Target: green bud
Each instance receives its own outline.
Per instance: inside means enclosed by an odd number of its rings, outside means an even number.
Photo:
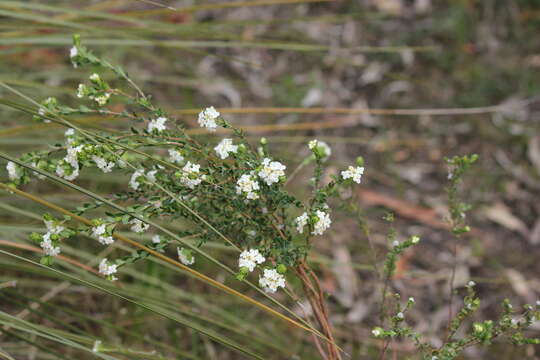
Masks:
[[[73,42],[74,46],[80,46],[81,41],[80,38],[80,34],[73,34]]]
[[[239,146],[238,144],[238,149],[239,153],[245,153],[247,149],[245,145],[244,144],[240,144]]]
[[[264,137],[260,139],[260,143],[263,145],[266,145],[267,143],[267,139]]]
[[[242,267],[238,270],[240,271],[234,276],[240,281],[243,281],[245,279],[249,272],[249,269],[246,267]]]
[[[465,227],[455,228],[451,231],[456,235],[459,235],[465,233],[470,232],[470,229],[471,230],[469,226],[463,226]]]
[[[43,217],[43,220],[48,221],[50,221],[54,220],[54,216],[53,218],[49,213],[44,213],[42,217]]]
[[[482,333],[484,330],[484,326],[482,324],[478,323],[474,323],[473,326],[473,331],[476,333]]]
[[[41,242],[43,238],[41,234],[34,232],[33,231],[30,235],[30,240],[36,243],[37,243]]]
[[[50,256],[44,256],[40,258],[40,263],[44,265],[49,266],[53,265],[54,261],[54,257]]]
[[[362,156],[358,156],[356,159],[356,163],[357,165],[362,167],[363,165],[364,167],[364,158]]]
[[[380,337],[384,336],[385,332],[381,327],[376,327],[372,330],[372,334],[376,337]]]
[[[286,265],[282,264],[279,264],[276,269],[277,269],[277,272],[281,274],[285,274],[287,270],[287,269]]]

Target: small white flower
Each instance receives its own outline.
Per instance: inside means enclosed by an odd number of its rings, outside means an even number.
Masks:
[[[320,210],[316,210],[316,215],[318,219],[315,223],[314,225],[314,229],[312,232],[313,235],[321,235],[323,234],[325,230],[329,228],[331,224],[331,220],[329,214]]]
[[[307,225],[308,219],[308,215],[305,211],[304,213],[295,219],[296,224],[296,228],[299,233],[302,234],[305,226]]]
[[[404,314],[401,312],[400,312],[396,314],[396,317],[399,319],[404,319]]]
[[[115,165],[115,163],[113,162],[107,162],[107,160],[103,158],[94,155],[93,154],[92,159],[95,163],[97,167],[105,173],[108,173],[112,171],[112,169]]]
[[[98,105],[102,106],[106,104],[108,101],[110,97],[110,93],[106,92],[99,96],[93,98],[98,104]]]
[[[102,224],[92,228],[92,236],[98,240],[101,244],[105,245],[109,245],[113,243],[114,242],[114,238],[108,234],[107,229],[107,224]]]
[[[408,300],[409,303],[415,303],[415,299],[413,297],[409,297]]]
[[[90,80],[95,82],[100,81],[100,77],[97,73],[93,73],[89,78]]]
[[[102,342],[100,341],[102,340],[95,340],[92,350],[92,352],[97,353],[100,351]]]
[[[149,225],[142,221],[136,218],[134,218],[128,223],[132,225],[130,229],[134,232],[139,233],[145,232],[149,227]]]
[[[325,142],[317,140],[313,139],[315,140],[311,140],[308,144],[309,149],[313,150],[313,149],[317,148],[320,152],[322,156],[322,161],[326,161],[330,156],[332,152],[332,151],[328,144]]]
[[[78,85],[77,92],[77,97],[79,98],[83,98],[85,95],[87,90],[86,85],[85,85],[81,83],[81,84]]]
[[[73,58],[77,56],[78,54],[78,50],[76,46],[72,46],[74,47],[70,48],[70,58]]]
[[[279,274],[277,270],[273,269],[264,269],[263,276],[259,280],[259,284],[266,292],[271,293],[275,293],[279,287],[285,287],[285,277],[281,274]]]
[[[40,245],[44,252],[46,256],[55,256],[59,255],[61,251],[60,247],[55,247],[52,243],[50,237],[52,235],[49,231],[48,233],[44,234],[42,242],[40,242]]]
[[[394,240],[392,244],[394,248],[395,247],[398,247],[400,244],[398,240]]]
[[[237,182],[236,190],[237,194],[245,194],[247,199],[252,200],[258,199],[260,197],[256,191],[260,189],[259,183],[253,179],[251,174],[243,174]]]
[[[159,244],[161,241],[161,239],[159,235],[154,235],[152,238],[152,242],[155,244]]]
[[[237,153],[238,149],[238,145],[234,145],[232,141],[232,139],[224,138],[214,149],[220,158],[224,160],[228,157],[230,153]]]
[[[376,328],[372,330],[372,334],[376,337],[380,336],[381,335],[381,331],[377,328]]]
[[[353,181],[359,184],[360,184],[362,175],[363,175],[364,171],[364,167],[357,167],[349,166],[347,170],[341,172],[341,175],[343,179],[347,179],[352,178]]]
[[[130,187],[135,190],[139,190],[138,189],[140,185],[140,181],[139,178],[142,177],[144,177],[144,170],[142,169],[137,169],[132,175],[129,184]]]
[[[420,240],[420,237],[415,235],[416,236],[412,236],[411,240],[412,244],[418,244]]]
[[[211,131],[215,131],[217,127],[216,119],[220,116],[220,114],[213,106],[208,108],[207,108],[200,112],[198,118],[198,122],[201,127],[207,128]]]
[[[151,170],[153,171],[149,171],[146,175],[146,179],[151,182],[156,182],[156,178],[155,176],[158,170]]]
[[[240,254],[239,261],[239,268],[245,267],[251,272],[253,271],[257,264],[261,264],[265,262],[265,259],[260,252],[256,249],[248,249],[250,250],[245,250]]]
[[[75,135],[75,130],[72,128],[70,128],[66,130],[64,134],[65,137],[71,137]]]
[[[286,166],[276,161],[272,161],[268,158],[264,158],[262,162],[263,167],[258,174],[261,179],[269,186],[275,183],[279,182],[280,178],[285,175],[284,171],[286,168]]]
[[[50,234],[60,234],[64,229],[65,231],[65,227],[61,225],[57,222],[53,220],[44,220],[45,226],[46,224],[47,229]]]
[[[6,170],[8,171],[8,176],[10,180],[15,181],[19,179],[20,179],[21,175],[18,165],[13,162],[9,161],[6,166]]]
[[[194,256],[193,256],[189,250],[183,248],[177,247],[177,251],[178,257],[182,264],[186,265],[190,265],[194,264],[195,260]]]
[[[540,300],[537,300],[536,302],[536,306],[540,306]]]
[[[477,284],[473,281],[469,281],[468,284],[469,287],[473,287]]]
[[[168,149],[169,157],[170,161],[174,163],[181,163],[184,159],[184,158],[179,150],[173,149]]]
[[[191,189],[193,189],[198,185],[206,178],[205,175],[200,176],[200,165],[192,163],[188,161],[182,169],[183,171],[182,175],[180,178],[181,183]]]
[[[80,170],[79,166],[78,161],[71,159],[71,162],[66,160],[70,160],[67,156],[66,158],[58,163],[56,169],[56,173],[58,176],[63,178],[69,181],[75,180],[79,175],[79,170]],[[65,167],[69,168],[69,169],[66,173],[66,171]]]
[[[106,258],[104,260],[103,258],[99,265],[99,273],[105,276],[109,277],[109,279],[113,281],[118,279],[112,275],[117,272],[117,265],[115,264],[109,264]]]
[[[159,118],[150,121],[147,128],[148,132],[152,133],[155,129],[157,132],[161,132],[167,129],[167,126],[164,124],[166,123],[168,119],[164,117],[157,117]]]

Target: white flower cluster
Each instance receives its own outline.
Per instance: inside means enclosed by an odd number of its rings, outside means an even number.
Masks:
[[[105,159],[96,155],[92,155],[92,159],[95,163],[97,167],[105,173],[107,173],[111,172],[113,167],[115,166],[115,162],[109,162]]]
[[[224,160],[228,157],[230,153],[237,153],[238,149],[238,145],[234,145],[232,141],[232,139],[224,138],[214,149],[220,158]]]
[[[198,122],[200,126],[206,128],[211,131],[215,131],[217,127],[216,118],[217,120],[220,115],[220,114],[213,106],[208,108],[207,108],[200,112],[198,116]]]
[[[177,251],[178,257],[181,263],[185,265],[190,265],[194,264],[195,260],[194,256],[191,253],[191,251],[184,248],[177,247]]]
[[[347,170],[341,172],[341,174],[342,178],[346,180],[347,179],[352,178],[353,181],[359,184],[360,184],[362,175],[363,175],[364,171],[364,167],[357,167],[349,166]]]
[[[245,250],[240,254],[239,261],[239,268],[246,267],[251,273],[255,269],[256,265],[264,263],[266,259],[262,255],[257,249],[248,249],[250,250]]]
[[[322,161],[326,161],[330,156],[332,152],[332,151],[328,144],[325,142],[314,139],[315,140],[311,140],[308,144],[309,150],[310,148],[313,152],[316,148],[317,149],[321,155],[321,159]]]
[[[303,230],[306,225],[307,225],[308,219],[309,218],[307,213],[305,211],[304,213],[295,219],[297,231],[301,234],[303,233]]]
[[[65,230],[65,227],[55,220],[43,220],[46,226],[48,231],[44,234],[40,243],[40,247],[44,250],[45,255],[52,256],[57,256],[61,251],[60,247],[56,246],[52,243],[51,236],[54,235],[58,235]]]
[[[79,154],[83,151],[83,145],[73,147],[71,140],[66,141],[67,150],[67,154],[57,165],[56,169],[56,173],[58,176],[70,181],[76,179],[79,175],[79,170],[80,170],[78,158]]]
[[[258,173],[259,177],[269,186],[275,183],[279,182],[280,178],[285,175],[284,171],[287,167],[281,163],[276,161],[272,161],[268,158],[264,158],[262,162],[263,167]]]
[[[134,218],[128,223],[132,225],[130,229],[134,232],[139,233],[145,232],[149,227],[150,226],[146,223],[136,218]]]
[[[42,236],[44,237],[40,243],[40,246],[43,250],[46,255],[51,256],[57,256],[61,251],[60,247],[54,246],[52,243],[50,238],[52,234],[48,232]]]
[[[113,276],[117,271],[117,265],[115,264],[109,264],[107,258],[103,259],[102,260],[99,265],[99,273],[103,275],[108,277],[109,280],[113,281],[117,280],[117,277]]]
[[[75,134],[75,130],[73,128],[69,128],[65,131],[64,135],[66,138],[66,143],[69,144],[73,141],[73,138]]]
[[[44,222],[46,226],[49,233],[58,235],[59,234],[64,230],[65,230],[65,227],[54,220],[44,220]]]
[[[180,178],[181,183],[191,189],[193,189],[203,181],[207,176],[200,174],[200,165],[192,163],[188,161],[182,169],[183,171],[182,175]]]
[[[81,84],[78,85],[76,96],[79,98],[83,98],[88,92],[88,89],[86,85],[81,83]]]
[[[159,170],[152,170],[147,173],[146,174],[146,179],[151,182],[153,183],[156,182],[156,175],[158,171]]]
[[[101,244],[105,245],[109,245],[113,243],[114,239],[109,232],[107,228],[107,224],[99,224],[101,225],[94,226],[92,229],[92,236],[98,240]]]
[[[180,164],[184,159],[184,158],[179,150],[173,149],[168,149],[169,157],[170,162]]]
[[[147,129],[149,133],[151,133],[155,131],[160,132],[161,132],[167,129],[167,126],[164,124],[166,123],[168,119],[164,117],[157,117],[159,118],[149,121]]]
[[[94,94],[89,95],[89,98],[95,101],[101,106],[105,105],[108,101],[111,95],[112,94],[106,91],[105,92],[101,92],[101,95],[97,96],[93,95]],[[93,83],[101,87],[103,85],[100,77],[97,73],[93,73],[89,78]],[[85,86],[81,88],[80,84],[78,89],[77,96],[79,97],[83,97],[88,90]]]
[[[236,190],[237,194],[245,194],[247,199],[254,200],[259,198],[259,194],[256,192],[261,188],[257,180],[254,180],[252,174],[243,174],[237,182]]]
[[[141,182],[141,178],[145,178],[145,174],[144,169],[137,169],[132,175],[130,179],[129,185],[132,189],[137,190],[138,190],[139,187]]]
[[[72,64],[74,68],[77,68],[77,64],[74,60],[74,59],[78,54],[78,50],[76,46],[74,46],[70,48],[70,59],[72,60]]]
[[[22,172],[18,165],[13,162],[9,161],[6,166],[6,171],[7,169],[9,179],[13,181],[15,181],[19,180],[22,176]]]
[[[319,210],[317,210],[315,214],[317,218],[317,220],[314,225],[314,229],[312,232],[313,235],[321,235],[323,234],[325,230],[329,228],[331,224],[331,220],[329,214],[323,211]]]
[[[314,224],[314,228],[311,234],[316,235],[322,235],[325,230],[329,228],[331,224],[331,220],[329,214],[321,210],[318,210],[314,213],[317,219]],[[296,224],[296,228],[299,233],[302,234],[304,230],[304,228],[307,224],[309,219],[309,215],[305,212],[295,219]]]
[[[276,270],[274,269],[264,269],[263,276],[259,280],[259,284],[266,292],[271,293],[275,293],[279,287],[285,287],[285,277]]]

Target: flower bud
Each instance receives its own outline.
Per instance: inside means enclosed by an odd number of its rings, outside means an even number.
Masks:
[[[276,269],[277,269],[278,273],[283,274],[285,274],[287,270],[287,269],[286,265],[282,264],[279,264]]]
[[[240,271],[234,276],[240,281],[243,281],[245,279],[249,272],[249,269],[246,267],[242,267],[238,270]]]
[[[42,235],[38,233],[34,232],[32,232],[29,237],[31,241],[38,243],[42,241]]]

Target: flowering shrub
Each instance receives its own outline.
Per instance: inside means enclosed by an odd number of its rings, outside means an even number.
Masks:
[[[301,273],[310,275],[299,275],[305,286],[312,287],[312,274],[305,261],[314,236],[323,235],[331,225],[331,209],[326,202],[343,188],[360,183],[364,171],[362,159],[326,184],[321,184],[322,166],[332,151],[325,143],[314,140],[309,143],[311,154],[306,161],[314,162],[316,166],[311,199],[306,204],[283,188],[287,179],[287,167],[271,155],[265,138],[257,148],[247,141],[242,131],[231,124],[212,106],[201,111],[196,122],[212,135],[218,128],[229,130],[228,137],[201,143],[188,135],[181,124],[151,101],[131,80],[123,70],[100,58],[80,44],[79,38],[75,35],[75,43],[69,54],[74,67],[92,66],[95,70],[86,82],[79,85],[74,94],[84,103],[75,108],[62,105],[54,98],[45,99],[36,110],[35,120],[66,125],[65,142],[52,151],[38,151],[22,155],[19,160],[7,162],[7,170],[12,187],[30,182],[37,175],[52,178],[51,173],[69,182],[76,181],[83,171],[93,167],[105,173],[126,175],[126,190],[108,197],[128,205],[125,211],[105,211],[106,204],[100,201],[85,204],[74,210],[77,216],[103,209],[104,216],[92,220],[93,226],[72,226],[70,219],[45,218],[56,227],[45,234],[33,233],[31,238],[44,249],[42,263],[50,265],[61,252],[63,242],[78,233],[86,233],[104,246],[113,244],[115,231],[127,228],[134,233],[161,232],[151,224],[154,219],[173,221],[180,218],[187,225],[181,236],[197,235],[197,246],[187,242],[177,248],[177,257],[182,264],[192,266],[198,257],[207,255],[202,250],[208,241],[223,241],[240,252],[236,278],[242,281],[257,273],[259,286],[268,294],[286,288],[286,278]],[[98,133],[83,129],[66,120],[65,115],[90,114],[128,118],[135,124],[128,133]],[[97,270],[109,280],[122,280],[122,267],[140,259],[131,257],[117,259],[102,259]],[[106,80],[97,72],[110,70],[131,87],[134,93]],[[154,234],[160,239],[147,246],[159,244],[164,248],[173,240],[169,234]],[[113,112],[107,105],[125,103],[125,111]],[[320,294],[312,294],[313,304],[321,303]],[[320,322],[326,322],[321,311]]]
[[[62,250],[62,244],[77,234],[86,234],[104,246],[114,244],[117,230],[129,230],[136,234],[151,233],[152,237],[145,249],[121,258],[100,260],[97,271],[110,281],[122,280],[122,268],[149,256],[149,251],[164,252],[176,242],[175,255],[183,266],[197,266],[197,258],[204,257],[214,261],[204,250],[206,242],[221,241],[238,252],[238,267],[232,271],[240,282],[257,276],[260,289],[269,294],[288,289],[287,279],[297,278],[302,285],[327,346],[320,353],[328,359],[341,359],[340,350],[334,342],[324,297],[317,277],[307,264],[310,246],[332,226],[332,211],[329,200],[340,195],[345,188],[360,184],[365,171],[362,156],[328,181],[322,182],[323,167],[331,154],[331,148],[322,141],[312,140],[307,145],[311,153],[301,164],[315,163],[311,195],[305,202],[285,189],[286,181],[294,174],[271,153],[264,137],[256,147],[246,140],[244,133],[230,123],[212,106],[201,111],[196,122],[213,136],[206,142],[200,142],[188,135],[181,124],[154,103],[128,76],[122,69],[100,58],[80,44],[76,35],[70,58],[75,67],[91,66],[99,71],[112,71],[122,82],[107,83],[98,72],[93,72],[85,83],[79,85],[74,95],[85,102],[78,107],[64,106],[52,97],[44,100],[35,111],[34,117],[39,121],[56,123],[66,127],[64,143],[51,150],[29,152],[8,162],[6,168],[11,187],[18,187],[36,178],[48,178],[70,186],[86,169],[95,168],[104,173],[124,176],[126,190],[78,207],[72,211],[78,216],[95,215],[89,224],[75,225],[70,217],[57,219],[48,214],[43,215],[46,233],[32,233],[30,238],[43,249],[42,264],[51,265]],[[401,306],[396,295],[396,310],[388,323],[384,323],[386,287],[383,292],[383,323],[373,330],[373,335],[386,341],[396,337],[412,337],[427,359],[453,359],[467,346],[476,342],[486,343],[496,336],[510,333],[515,343],[527,343],[521,332],[539,314],[530,307],[519,322],[511,322],[509,306],[500,321],[475,324],[470,338],[456,340],[452,337],[459,326],[479,305],[471,284],[463,309],[453,320],[450,335],[443,346],[435,348],[421,341],[420,336],[404,325],[407,309],[414,305],[414,299],[409,298],[405,306]],[[469,207],[457,199],[457,187],[464,172],[477,158],[458,158],[448,160],[451,169],[449,194],[453,231],[456,236],[469,230],[464,223],[465,213]],[[134,122],[129,132],[94,132],[79,127],[65,117],[77,114],[91,114],[120,117]],[[400,243],[391,233],[389,240],[392,246],[387,256],[384,269],[387,284],[395,269],[398,257],[408,248],[421,241],[416,235]],[[155,221],[170,222],[181,219],[184,230],[175,234]],[[123,112],[115,112],[106,106],[120,103],[125,105]],[[227,137],[221,138],[215,133],[218,128],[228,131]],[[198,239],[196,245],[182,239],[188,236]]]

